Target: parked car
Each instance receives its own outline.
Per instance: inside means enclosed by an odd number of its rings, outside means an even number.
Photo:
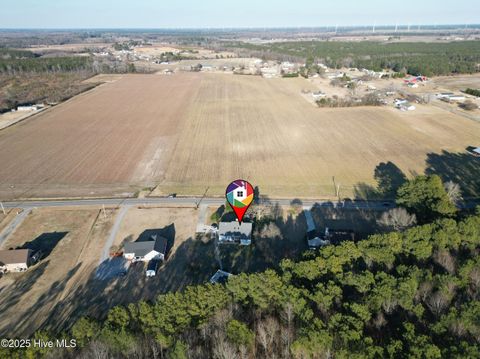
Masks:
[[[154,277],[156,274],[159,262],[158,260],[154,259],[148,263],[148,265],[146,271],[146,277]]]

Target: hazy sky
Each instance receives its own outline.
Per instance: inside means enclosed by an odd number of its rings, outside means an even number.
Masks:
[[[0,28],[181,28],[204,27],[270,27],[281,26],[285,27],[310,26],[388,24],[449,24],[480,23],[480,2],[476,0],[412,0],[392,1],[368,0],[339,0],[335,1],[305,0],[276,1],[272,0],[240,0],[232,1],[210,0],[26,0],[0,0]]]

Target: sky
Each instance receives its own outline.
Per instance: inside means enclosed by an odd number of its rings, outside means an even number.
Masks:
[[[0,0],[0,28],[192,28],[210,28],[287,27],[345,26],[366,25],[425,24],[437,25],[444,24],[469,24],[480,23],[480,2],[476,0],[457,0],[453,1],[437,0],[409,0],[395,1],[365,0],[341,0],[333,1],[311,0],[239,0],[233,1],[209,0],[27,0]]]

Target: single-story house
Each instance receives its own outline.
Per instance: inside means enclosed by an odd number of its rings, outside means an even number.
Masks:
[[[319,100],[326,97],[327,95],[324,93],[320,91],[316,91],[318,92],[312,92],[312,96],[314,100]]]
[[[465,100],[466,99],[464,95],[459,94],[455,94],[451,92],[447,92],[443,93],[440,93],[436,94],[436,97],[442,100],[447,101],[459,101],[461,102]]]
[[[416,109],[416,107],[410,103],[408,102],[404,102],[406,103],[402,103],[395,106],[402,111],[412,111]]]
[[[124,251],[123,256],[128,260],[135,262],[139,261],[148,262],[154,259],[165,260],[167,252],[167,248],[168,240],[160,236],[154,235],[147,241],[133,242],[129,242],[124,245]]]
[[[243,222],[241,223],[234,221],[232,222],[219,222],[218,237],[220,243],[238,243],[242,245],[251,245],[252,223]]]
[[[442,93],[438,93],[437,92],[436,97],[441,99],[442,98],[449,98],[450,96],[454,96],[454,93],[450,92],[444,92]]]
[[[32,263],[31,256],[32,251],[29,249],[16,249],[12,250],[0,250],[0,272],[21,272],[26,271],[31,264]]]

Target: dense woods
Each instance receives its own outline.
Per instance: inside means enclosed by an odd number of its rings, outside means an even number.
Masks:
[[[32,51],[0,48],[0,113],[13,109],[18,105],[42,102],[60,102],[94,87],[95,84],[82,82],[86,79],[98,73],[115,73],[136,72],[135,66],[131,63],[126,63],[115,60],[93,58],[92,56],[40,56]]]
[[[243,43],[230,43],[231,47],[245,48],[267,56],[271,54],[281,54],[304,59],[312,57],[332,68],[349,67],[365,68],[377,71],[384,69],[389,69],[399,72],[404,72],[414,75],[423,75],[427,76],[440,75],[446,75],[458,73],[474,73],[480,71],[480,41],[462,41],[446,43],[425,43],[421,42],[409,43],[405,42],[391,43],[381,43],[368,41],[356,42],[301,41],[297,42],[281,42],[263,45],[255,45]]]
[[[440,186],[438,176],[422,177],[406,182],[399,190],[399,201],[415,211],[422,220],[431,222],[385,234],[376,234],[358,242],[347,241],[322,248],[317,252],[307,251],[302,261],[283,260],[278,270],[267,270],[261,273],[240,274],[230,278],[225,285],[210,284],[188,287],[182,292],[159,295],[154,303],[141,302],[112,308],[102,321],[86,317],[76,322],[70,330],[60,335],[41,331],[36,333],[35,338],[75,337],[80,347],[73,350],[55,350],[54,357],[104,358],[110,357],[161,358],[408,358],[479,358],[480,353],[480,207],[475,215],[459,218],[453,206],[445,202],[449,186]],[[42,357],[49,350],[29,348],[26,352],[30,357]],[[14,358],[25,352],[4,350],[0,356]],[[420,207],[414,196],[420,196],[428,205]]]

